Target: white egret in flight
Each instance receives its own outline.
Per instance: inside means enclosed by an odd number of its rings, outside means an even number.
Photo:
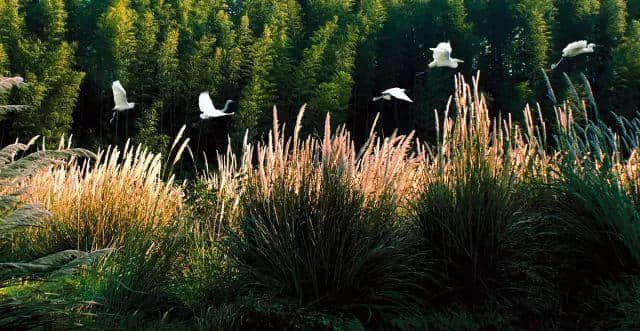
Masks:
[[[110,123],[112,123],[116,116],[117,112],[121,111],[125,111],[134,108],[135,103],[130,103],[127,101],[126,92],[119,80],[112,82],[112,88],[114,100],[115,105],[113,109],[114,111]]]
[[[576,41],[569,44],[563,49],[562,54],[562,58],[556,63],[551,65],[551,70],[555,70],[558,66],[565,58],[570,57],[574,57],[582,54],[589,53],[593,53],[594,49],[597,45],[593,43],[588,43],[585,39],[580,41]]]
[[[465,61],[451,57],[452,49],[450,42],[440,42],[436,48],[429,48],[433,53],[433,61],[429,64],[429,68],[440,67],[444,67],[457,68],[459,64]]]
[[[221,110],[216,109],[208,92],[202,92],[199,97],[199,107],[201,112],[200,117],[202,119],[206,119],[219,117],[232,115],[235,113],[227,113],[228,108],[229,104],[233,103],[233,100],[227,100],[225,105],[223,109]]]
[[[406,90],[401,88],[395,87],[396,88],[391,88],[386,90],[381,93],[381,96],[375,97],[374,96],[373,101],[377,101],[381,99],[387,100],[391,100],[392,97],[398,99],[410,102],[413,102],[407,95],[405,92]]]
[[[457,68],[459,65],[459,63],[464,63],[464,61],[459,59],[453,58],[451,57],[452,49],[450,42],[441,42],[434,48],[429,48],[433,53],[433,61],[429,63],[428,67],[431,68],[440,67],[444,67]],[[421,72],[416,75],[417,76],[423,75],[426,72]]]

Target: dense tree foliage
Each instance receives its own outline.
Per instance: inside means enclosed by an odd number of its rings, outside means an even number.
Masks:
[[[636,1],[614,0],[279,0],[41,0],[1,0],[0,5],[0,74],[25,76],[28,86],[11,96],[17,102],[30,105],[29,110],[7,117],[0,125],[4,142],[40,133],[52,141],[65,134],[75,134],[80,144],[91,147],[106,143],[123,143],[126,136],[161,150],[167,138],[188,122],[191,136],[198,139],[201,148],[209,151],[226,143],[229,136],[237,142],[249,130],[251,138],[257,139],[271,123],[272,106],[277,105],[281,119],[291,122],[301,104],[308,103],[304,129],[313,132],[320,128],[325,114],[330,112],[335,123],[347,123],[358,137],[366,132],[378,110],[382,112],[383,129],[417,130],[419,137],[433,137],[434,109],[443,109],[453,88],[453,75],[458,70],[468,75],[480,70],[491,108],[505,113],[518,111],[527,103],[546,102],[545,83],[540,71],[559,59],[563,47],[573,40],[588,39],[602,46],[591,56],[582,56],[563,63],[558,70],[548,74],[555,89],[563,89],[565,71],[572,80],[584,73],[591,83],[599,108],[620,113],[635,113],[640,103],[637,80],[640,70],[638,63],[640,7]],[[428,48],[448,39],[453,45],[454,55],[466,61],[459,69],[436,68],[416,77],[432,59]],[[233,117],[212,121],[198,121],[198,94],[208,90],[219,108],[228,98],[238,101],[232,105]],[[111,81],[120,79],[137,108],[120,116],[111,126]],[[395,86],[406,87],[416,104],[398,102],[372,103],[371,98],[379,91]]]

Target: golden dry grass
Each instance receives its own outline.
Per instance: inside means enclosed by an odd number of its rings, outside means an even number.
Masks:
[[[155,229],[175,221],[183,208],[183,189],[173,184],[173,178],[163,182],[161,175],[163,168],[161,155],[148,152],[141,147],[134,147],[127,144],[123,151],[110,147],[103,151],[98,152],[98,159],[91,164],[73,162],[64,167],[51,168],[38,174],[25,183],[31,192],[28,196],[29,202],[40,203],[54,215],[46,226],[32,230],[31,236],[35,238],[55,238],[73,243],[78,249],[96,249],[113,245],[124,234],[134,228]]]

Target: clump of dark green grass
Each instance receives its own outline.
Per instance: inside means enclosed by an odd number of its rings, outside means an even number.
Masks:
[[[607,282],[600,287],[598,295],[601,296],[606,308],[603,312],[605,323],[602,323],[602,328],[612,330],[633,330],[640,329],[640,277],[637,275],[630,275],[616,281],[611,281]]]
[[[611,287],[624,286],[625,279],[632,275],[637,275],[640,265],[640,215],[637,208],[620,184],[606,161],[596,163],[588,159],[583,159],[579,164],[570,158],[561,165],[558,173],[548,184],[541,187],[540,198],[538,210],[546,219],[544,226],[545,230],[546,254],[557,273],[551,280],[557,283],[562,300],[563,328],[580,328],[589,327],[601,323],[608,323],[611,297],[603,294],[603,288],[607,286]]]
[[[480,310],[489,305],[497,305],[507,311],[520,311],[521,322],[526,327],[540,319],[546,313],[556,308],[558,300],[555,296],[553,285],[544,279],[550,268],[542,262],[540,252],[543,248],[538,243],[538,215],[530,210],[532,194],[525,185],[515,183],[510,174],[501,172],[494,174],[486,163],[480,161],[463,167],[454,180],[436,179],[425,187],[421,196],[413,203],[409,217],[415,227],[421,251],[433,261],[423,273],[429,276],[424,279],[425,294],[431,307],[447,307],[460,305],[470,312]]]
[[[82,286],[78,289],[84,297],[99,302],[100,308],[97,314],[106,322],[120,323],[125,322],[129,326],[151,320],[160,320],[165,321],[173,317],[181,315],[185,309],[179,297],[175,295],[173,290],[177,272],[181,264],[180,254],[184,241],[180,227],[173,224],[160,233],[149,231],[143,227],[131,229],[128,238],[98,265],[82,275]]]
[[[558,180],[551,183],[546,194],[547,202],[542,206],[551,221],[552,234],[556,237],[555,250],[557,267],[563,270],[570,283],[579,280],[598,279],[621,273],[637,271],[640,264],[640,214],[629,197],[623,190],[615,177],[606,164],[599,169],[594,163],[586,161],[582,167],[567,165],[563,166]]]
[[[174,284],[174,293],[179,296],[182,303],[196,314],[205,315],[212,309],[216,309],[219,305],[228,303],[235,294],[235,287],[237,275],[237,270],[230,260],[220,243],[207,241],[200,233],[190,232],[191,236],[183,249],[180,273]]]
[[[197,327],[202,330],[351,330],[356,331],[365,330],[364,324],[350,314],[325,313],[306,309],[302,309],[284,305],[264,296],[242,295],[213,309],[208,310],[203,316],[198,317]]]
[[[297,186],[290,186],[284,178],[277,178],[268,195],[264,195],[258,183],[251,184],[244,198],[244,212],[240,225],[241,233],[233,234],[229,242],[229,252],[239,269],[239,280],[244,293],[270,297],[274,301],[299,309],[352,314],[367,323],[384,313],[408,309],[415,300],[414,295],[418,287],[415,282],[416,258],[411,250],[404,231],[398,225],[393,200],[381,199],[375,203],[366,203],[363,194],[353,188],[348,178],[344,176],[339,167],[328,166],[315,174],[321,174],[320,178],[310,175]]]

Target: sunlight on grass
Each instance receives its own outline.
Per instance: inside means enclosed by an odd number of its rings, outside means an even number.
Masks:
[[[60,241],[72,247],[87,250],[103,248],[116,244],[126,233],[135,228],[153,229],[166,226],[176,221],[183,207],[183,193],[181,187],[173,184],[173,178],[166,181],[161,180],[162,164],[161,154],[152,154],[140,146],[136,147],[125,145],[123,152],[112,146],[98,153],[98,159],[92,163],[82,162],[73,162],[64,167],[50,169],[34,176],[24,184],[30,191],[29,202],[40,203],[53,214],[52,219],[43,227],[31,230],[29,236],[34,239],[33,245],[46,245],[47,238]]]

